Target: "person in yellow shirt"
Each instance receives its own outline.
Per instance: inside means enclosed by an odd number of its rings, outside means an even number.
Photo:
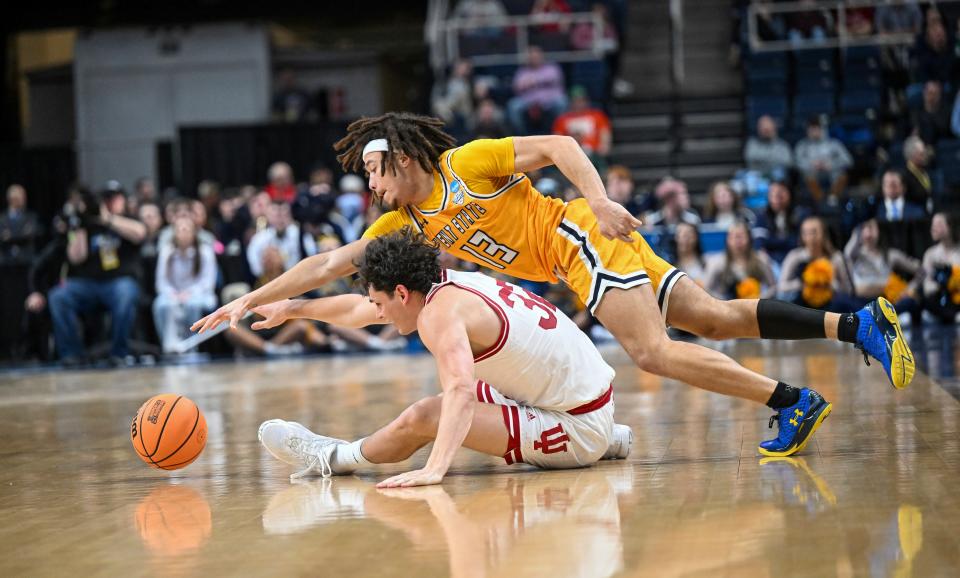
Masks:
[[[776,339],[828,338],[851,342],[880,361],[896,388],[905,387],[913,377],[914,363],[891,304],[880,298],[857,313],[826,313],[775,300],[717,300],[653,252],[636,230],[641,223],[621,206],[607,198],[601,178],[573,138],[555,135],[476,140],[458,147],[438,119],[407,113],[390,113],[353,122],[335,148],[344,171],[366,171],[371,192],[388,211],[356,241],[333,251],[307,258],[274,281],[226,305],[193,324],[201,333],[227,321],[233,326],[252,307],[300,295],[339,276],[352,275],[365,248],[373,238],[409,225],[451,254],[499,272],[534,281],[565,282],[622,345],[640,369],[708,390],[764,403],[778,411],[779,437],[760,443],[759,451],[766,455],[790,455],[802,449],[833,406],[812,389],[794,387],[748,370],[717,350],[668,338],[667,325],[713,340],[744,337]],[[584,196],[568,203],[542,196],[523,173],[554,164]]]

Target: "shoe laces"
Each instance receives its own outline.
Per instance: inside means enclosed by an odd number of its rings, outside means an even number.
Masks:
[[[330,478],[332,475],[332,468],[327,454],[324,450],[324,446],[330,443],[323,440],[315,440],[309,441],[299,437],[292,437],[287,442],[288,448],[303,461],[307,465],[304,469],[291,475],[290,477],[291,481],[300,479],[316,471],[320,473],[323,478]]]
[[[855,348],[861,352],[863,356],[865,362],[867,366],[871,365],[868,354],[865,347],[860,343],[855,344]]]
[[[768,427],[768,428],[772,429],[773,428],[775,423],[777,423],[781,416],[781,415],[780,411],[769,418]]]

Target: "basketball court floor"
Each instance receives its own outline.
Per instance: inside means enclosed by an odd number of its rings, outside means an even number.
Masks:
[[[768,436],[770,410],[637,372],[617,345],[602,348],[618,372],[614,387],[618,421],[633,426],[637,438],[630,458],[576,471],[543,472],[463,451],[441,486],[387,491],[375,490],[375,481],[424,463],[426,453],[362,476],[290,483],[291,468],[272,459],[256,442],[259,422],[276,417],[300,421],[321,433],[351,439],[370,432],[419,398],[439,392],[431,359],[425,356],[326,357],[105,371],[6,373],[0,381],[0,576],[180,576],[573,577],[956,576],[960,565],[960,389],[956,378],[956,333],[952,330],[915,343],[922,372],[905,392],[892,390],[877,367],[866,367],[853,347],[829,343],[726,343],[717,345],[750,367],[793,384],[814,386],[836,406],[802,456],[761,460],[755,444]],[[151,469],[136,458],[129,439],[130,420],[143,400],[163,391],[188,395],[204,410],[209,429],[207,449],[193,465],[174,473]]]

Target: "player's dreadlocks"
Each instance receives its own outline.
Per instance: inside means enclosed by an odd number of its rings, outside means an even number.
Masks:
[[[347,135],[333,145],[338,154],[337,158],[345,172],[359,172],[363,170],[362,151],[368,142],[374,139],[383,138],[387,140],[390,150],[384,153],[381,169],[382,175],[387,167],[396,175],[397,165],[397,152],[402,152],[416,162],[427,172],[431,172],[442,152],[456,146],[456,140],[443,130],[444,124],[441,119],[402,112],[392,112],[376,117],[364,117],[350,124],[347,129]]]

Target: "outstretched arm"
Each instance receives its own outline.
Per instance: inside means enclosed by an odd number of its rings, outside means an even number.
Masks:
[[[573,137],[556,135],[514,137],[515,167],[516,172],[525,172],[538,169],[549,165],[555,165],[561,172],[581,193],[588,202],[598,221],[601,233],[608,238],[632,241],[630,234],[642,224],[640,220],[634,217],[622,206],[608,199],[601,177],[579,145]]]
[[[264,286],[225,305],[193,324],[190,329],[202,333],[215,327],[224,321],[228,321],[233,329],[236,325],[246,312],[254,307],[297,296],[327,283],[334,279],[354,273],[356,269],[354,263],[363,253],[370,239],[361,239],[334,250],[303,259],[288,271]]]
[[[440,483],[448,470],[456,452],[462,445],[472,425],[475,409],[473,393],[474,375],[473,355],[466,327],[462,317],[446,309],[436,308],[422,312],[418,324],[419,335],[427,348],[435,355],[440,382],[443,391],[437,435],[430,455],[424,468],[392,477],[379,483],[378,487],[402,487],[428,485]]]
[[[256,330],[275,327],[290,319],[310,319],[325,322],[342,327],[361,328],[376,324],[385,324],[387,320],[378,318],[376,305],[365,296],[353,294],[306,300],[304,299],[285,300],[252,308],[253,312],[264,317],[264,319],[253,323],[251,327]]]

